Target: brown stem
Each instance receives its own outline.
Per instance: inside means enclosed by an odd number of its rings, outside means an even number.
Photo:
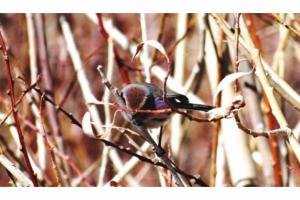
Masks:
[[[216,177],[216,171],[217,151],[218,143],[220,128],[220,121],[217,121],[215,125],[214,126],[214,130],[212,138],[211,147],[211,153],[210,172],[210,186],[214,186],[215,185]],[[205,22],[209,33],[212,40],[213,45],[217,60],[218,64],[217,69],[217,80],[218,84],[221,81],[222,77],[222,66],[221,55],[222,53],[218,47],[216,43],[216,38],[214,38],[214,33],[213,35],[212,30],[208,19],[208,15],[206,15],[205,18]],[[215,106],[219,107],[221,103],[221,95],[218,95]],[[223,33],[221,39],[222,40],[224,36],[224,34]],[[205,49],[204,46],[203,49]]]
[[[239,12],[236,16],[235,29],[235,64],[234,62],[235,66],[235,72],[238,72],[239,70],[239,46],[240,30],[240,14]],[[234,88],[234,92],[236,93],[240,90],[239,89],[238,79],[235,80]]]
[[[121,77],[123,81],[125,84],[129,84],[130,82],[129,76],[128,73],[128,69],[132,69],[131,67],[126,65],[121,58],[115,45],[113,43],[113,49],[115,57],[116,63],[118,64],[118,68],[120,72]],[[103,18],[102,14],[97,14],[98,23],[100,30],[100,32],[108,44],[108,42],[109,34],[104,25]]]
[[[31,180],[32,180],[34,186],[37,187],[39,184],[36,176],[31,165],[28,154],[24,139],[23,132],[21,128],[19,119],[16,107],[15,97],[14,90],[14,83],[12,75],[12,72],[9,59],[7,52],[7,48],[6,46],[1,31],[0,34],[0,43],[2,52],[5,60],[7,71],[8,82],[9,88],[9,93],[11,105],[11,107],[13,111],[13,116],[19,139],[19,141],[21,145],[21,150],[23,154],[26,167]]]
[[[51,94],[52,97],[53,95],[53,85],[50,67],[48,58],[47,47],[47,43],[45,33],[44,14],[35,14],[35,20],[37,36],[37,42],[39,49],[39,61],[41,68],[41,75],[42,81],[45,87],[45,90]],[[58,121],[55,109],[50,105],[47,104],[47,108],[49,115],[48,114],[50,125],[52,129],[53,133],[56,143],[59,143],[57,142],[57,138],[61,135]],[[58,145],[61,150],[62,146]]]
[[[48,58],[48,49],[45,30],[45,18],[44,14],[36,14],[34,15],[37,39],[37,43],[39,51],[39,63],[41,67],[41,76],[43,84],[45,87],[46,92],[51,94],[51,95],[54,100],[53,85],[53,80],[51,74],[50,66]],[[51,130],[53,134],[53,136],[54,142],[58,149],[63,152],[64,150],[63,144],[63,140],[61,138],[61,132],[58,117],[56,111],[54,107],[48,104],[47,105],[48,117]],[[69,170],[68,166],[64,160],[58,159],[57,161],[62,167],[63,171],[68,172]],[[64,180],[64,185],[66,185],[68,180]],[[59,171],[61,177],[63,177],[62,173],[63,172]]]
[[[280,167],[280,158],[278,146],[276,136],[272,136],[269,140],[272,156],[274,162],[273,165],[275,184],[277,186],[282,186],[282,177]],[[253,21],[252,15],[250,14],[245,14],[246,18],[249,22],[248,24],[252,39],[254,44],[256,48],[260,49],[261,45],[260,39],[258,37],[256,33],[256,27]],[[271,107],[269,103],[265,93],[263,91],[263,100],[267,108],[265,108],[269,111],[267,114],[267,121],[268,121],[267,125],[269,130],[271,130],[275,128],[275,121],[276,121],[271,111]]]
[[[71,93],[71,92],[75,85],[77,80],[77,74],[78,73],[74,72],[72,79],[66,90],[66,91],[61,100],[59,104],[61,107],[62,107]]]
[[[39,76],[37,79],[37,82],[34,83],[30,86],[24,91],[23,92],[21,96],[19,97],[15,103],[15,107],[16,107],[20,104],[27,93],[33,89],[36,85],[39,79]],[[2,120],[0,123],[0,127],[4,124],[7,119],[13,111],[13,108],[10,109],[10,110]]]
[[[283,184],[283,183],[281,171],[281,166],[279,148],[277,139],[277,136],[271,136],[269,139],[271,151],[273,159],[273,164],[274,176],[275,186],[279,187],[284,185]],[[267,114],[267,121],[268,121],[267,125],[269,129],[273,129],[278,127],[278,126],[274,117],[269,111]]]

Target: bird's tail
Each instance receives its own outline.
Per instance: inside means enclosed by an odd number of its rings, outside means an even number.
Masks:
[[[177,108],[181,109],[194,110],[198,110],[207,112],[215,107],[212,106],[200,104],[186,103],[175,103],[174,107],[175,106]]]

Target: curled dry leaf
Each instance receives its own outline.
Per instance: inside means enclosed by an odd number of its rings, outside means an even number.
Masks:
[[[91,121],[91,117],[89,112],[86,112],[83,117],[82,122],[82,129],[84,133],[85,134],[90,137],[94,137],[95,135],[94,131],[93,130]]]
[[[233,107],[237,109],[242,107],[245,106],[245,102],[243,96],[242,95],[239,95],[235,96],[232,102]]]
[[[107,136],[108,132],[106,130],[104,133],[98,134],[93,125],[94,122],[92,122],[90,113],[88,112],[86,112],[83,117],[82,120],[82,127],[83,133],[90,137],[95,138],[95,137],[101,139],[105,138]]]
[[[222,80],[217,87],[217,88],[214,95],[213,100],[215,106],[216,104],[216,100],[219,93],[227,86],[234,81],[244,76],[249,75],[252,73],[253,73],[254,69],[253,69],[249,72],[239,72],[233,73],[229,75],[228,75],[223,79]]]
[[[133,60],[141,50],[145,44],[153,47],[154,48],[155,48],[162,53],[165,57],[168,63],[170,62],[169,57],[168,57],[166,52],[164,48],[158,41],[154,40],[148,40],[146,41],[145,41],[137,45],[137,49],[132,59]]]

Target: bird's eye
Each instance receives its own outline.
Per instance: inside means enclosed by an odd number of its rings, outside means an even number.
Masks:
[[[175,101],[173,102],[180,103],[182,102],[178,99],[174,98],[173,100]]]
[[[122,92],[121,91],[120,96],[121,98],[125,104],[126,106],[126,101],[124,97],[124,93]]]

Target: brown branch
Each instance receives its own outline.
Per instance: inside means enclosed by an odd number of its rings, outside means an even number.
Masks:
[[[35,90],[40,96],[43,96],[44,100],[51,104],[56,110],[60,111],[66,115],[70,119],[73,124],[75,124],[81,128],[81,123],[78,122],[75,118],[72,113],[69,113],[65,111],[62,107],[56,104],[51,98],[46,95],[45,91],[44,91],[36,86],[31,89]],[[22,80],[23,80],[26,85],[25,79],[21,77],[17,77]]]
[[[39,57],[38,55],[40,67],[42,82],[45,88],[45,90],[54,100],[54,92],[53,79],[50,67],[49,59],[48,54],[48,47],[45,28],[45,14],[36,13],[34,16],[35,27],[36,29],[37,44],[39,51],[38,50]],[[54,142],[58,149],[63,152],[64,150],[64,145],[62,137],[61,129],[56,111],[56,109],[52,106],[48,104],[46,104],[48,114],[47,116],[49,120],[50,127]],[[67,168],[67,164],[62,160],[57,160],[58,163],[62,166],[62,170],[66,172],[70,170]]]
[[[291,134],[291,130],[288,128],[281,128],[272,130],[262,131],[258,131],[252,130],[246,127],[241,121],[237,112],[235,112],[234,115],[234,117],[236,121],[237,126],[247,134],[252,135],[250,136],[256,137],[261,136],[269,138],[271,136],[280,136],[287,137]]]
[[[19,141],[21,145],[21,150],[23,154],[26,167],[31,180],[32,180],[34,186],[36,187],[39,185],[38,182],[36,175],[34,172],[30,162],[26,146],[25,144],[23,131],[22,131],[16,107],[16,104],[14,90],[14,84],[12,72],[9,59],[7,52],[7,48],[6,46],[1,31],[0,33],[0,40],[1,50],[6,64],[9,89],[9,93],[12,111],[13,111],[13,116],[19,139]]]
[[[26,94],[30,91],[36,86],[38,81],[39,81],[39,77],[38,77],[36,82],[31,85],[24,91],[23,91],[21,95],[15,103],[15,107],[17,107],[22,101]],[[2,120],[0,123],[0,127],[2,126],[11,114],[13,111],[12,107],[10,110]]]
[[[67,87],[65,94],[63,94],[60,103],[59,101],[59,106],[62,107],[71,93],[71,92],[73,89],[76,83],[77,79],[77,72],[74,72],[73,76],[71,81]]]
[[[47,137],[47,136],[44,125],[42,117],[42,107],[43,99],[42,95],[40,98],[39,105],[39,109],[40,121],[42,129],[41,133],[45,144],[47,148],[48,152],[50,155],[51,164],[53,169],[54,175],[55,173],[56,182],[56,186],[61,186],[63,185],[62,182],[59,170],[58,171],[57,161],[56,163],[55,158],[53,150],[51,149],[54,149],[49,146],[51,146]],[[37,133],[39,133],[38,129],[36,132]],[[52,146],[54,146],[53,144]]]
[[[282,178],[280,158],[280,155],[277,141],[276,136],[271,136],[273,137],[269,137],[269,141],[273,162],[273,169],[275,186],[282,186],[283,183]],[[261,43],[259,38],[256,33],[256,27],[252,18],[252,14],[248,14],[244,16],[247,21],[248,19],[248,25],[251,38],[255,47],[259,49],[261,49]],[[262,92],[263,101],[268,111],[266,114],[266,120],[270,123],[267,123],[268,129],[274,129],[276,125],[275,124],[275,118],[271,111],[272,109],[267,98],[265,91]]]
[[[41,66],[41,75],[42,81],[45,87],[46,92],[54,96],[53,91],[53,85],[51,73],[50,66],[48,58],[48,53],[45,29],[44,20],[44,14],[35,14],[35,23],[37,35],[37,42],[39,50],[39,63]],[[52,129],[55,141],[60,149],[62,149],[62,144],[58,144],[58,137],[61,135],[58,121],[56,113],[55,108],[49,105],[47,105],[48,115],[51,129]]]
[[[82,175],[80,171],[76,165],[69,156],[64,154],[64,153],[59,151],[53,143],[48,139],[44,126],[43,121],[42,123],[42,127],[43,131],[41,133],[43,137],[45,143],[47,147],[47,149],[51,157],[51,161],[53,166],[54,171],[56,174],[56,176],[58,183],[57,187],[62,185],[61,180],[59,180],[59,175],[57,171],[58,168],[57,167],[55,162],[55,158],[54,154],[66,161],[74,172],[76,173],[78,177],[81,177]],[[35,126],[34,124],[33,124],[29,121],[26,122],[27,127],[33,130],[35,134],[36,133],[40,133],[39,132]],[[41,116],[42,112],[42,102],[44,102],[43,96],[40,96],[41,100],[39,104],[39,112]],[[90,185],[86,180],[87,179],[82,179],[82,181],[84,181],[87,186],[91,186]]]
[[[128,69],[131,70],[136,70],[138,71],[140,69],[135,69],[131,67],[126,65],[120,57],[120,56],[117,49],[115,44],[113,42],[113,50],[115,57],[116,63],[118,64],[118,68],[120,72],[121,77],[123,81],[125,84],[129,84],[130,82],[130,80],[128,74]],[[97,14],[98,23],[100,30],[100,32],[108,44],[108,42],[110,36],[104,25],[103,18],[102,14]]]
[[[240,30],[240,13],[239,13],[237,14],[236,14],[235,31],[235,72],[238,72],[239,70],[239,46]],[[235,95],[239,90],[238,83],[238,79],[236,79],[234,85],[234,89]]]
[[[300,37],[300,31],[288,24],[282,20],[278,14],[268,14],[271,16],[280,24],[291,31],[299,37]]]

